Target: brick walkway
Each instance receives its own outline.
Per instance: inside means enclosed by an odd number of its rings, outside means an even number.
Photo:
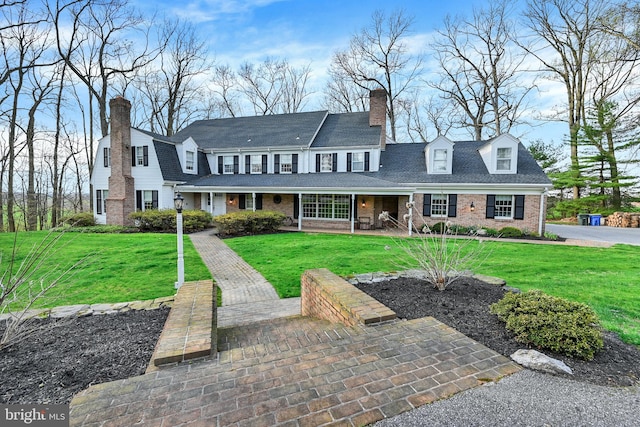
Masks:
[[[141,376],[91,387],[75,397],[71,404],[71,426],[129,426],[141,424],[148,426],[306,426],[332,425],[359,426],[392,416],[515,372],[520,368],[511,361],[432,318],[392,322],[375,326],[349,328],[314,319],[300,317],[293,319],[280,319],[251,325],[219,329],[218,347],[220,351],[215,359],[181,365]]]

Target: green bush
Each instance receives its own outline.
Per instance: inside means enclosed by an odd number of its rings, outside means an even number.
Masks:
[[[594,311],[587,305],[548,295],[538,290],[532,290],[522,294],[509,293],[502,299],[491,306],[491,312],[497,315],[500,320],[506,323],[507,329],[514,333],[517,341],[570,356],[588,360],[592,360],[596,352],[603,347],[603,340],[598,318]]]
[[[73,214],[66,217],[62,219],[63,224],[73,227],[88,227],[96,225],[95,218],[92,212],[82,212]]]
[[[508,238],[517,238],[522,236],[523,234],[521,230],[517,228],[513,227],[503,227],[503,228],[499,230],[499,234],[501,237]]]
[[[133,212],[129,216],[134,222],[139,231],[146,232],[176,232],[176,211],[172,209],[164,209],[162,210],[150,210]],[[190,233],[203,230],[211,225],[211,214],[201,210],[185,210],[182,212],[183,218],[183,229],[185,233]]]
[[[446,227],[446,224],[443,222],[438,222],[429,227],[431,231],[431,232],[435,234],[442,234]]]
[[[484,230],[486,236],[491,237],[498,237],[499,235],[499,234],[498,230],[491,228],[485,227],[481,229]]]
[[[259,211],[243,211],[230,213],[214,217],[214,223],[218,229],[219,233],[224,235],[251,234],[257,234],[277,231],[286,217],[283,213],[274,211]]]

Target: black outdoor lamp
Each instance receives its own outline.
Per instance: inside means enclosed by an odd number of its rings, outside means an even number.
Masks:
[[[177,192],[174,198],[174,206],[177,212],[180,213],[181,213],[183,209],[184,199],[180,192]]]

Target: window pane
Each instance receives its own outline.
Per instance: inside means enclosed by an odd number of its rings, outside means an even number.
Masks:
[[[331,172],[332,170],[333,158],[332,154],[322,154],[321,157],[321,172]]]
[[[282,154],[284,155],[280,155],[280,173],[291,173],[292,171],[292,155],[290,154]]]
[[[189,170],[194,170],[194,152],[190,151],[187,151],[186,154],[186,169]]]
[[[497,170],[511,170],[511,148],[497,148],[497,164],[496,166]]]
[[[512,218],[513,197],[506,195],[497,195],[495,201],[495,218]]]
[[[145,210],[148,210],[153,209],[153,195],[152,191],[144,191],[143,194],[144,202],[144,206]]]
[[[349,199],[349,195],[335,195],[334,214],[334,218],[339,219],[349,219],[349,210],[350,204]]]
[[[446,172],[447,168],[447,150],[441,149],[435,149],[434,152],[434,159],[433,163],[434,171],[441,172]]]
[[[447,216],[447,195],[432,195],[431,206],[431,216]]]
[[[224,173],[227,174],[233,174],[234,170],[234,161],[233,156],[224,156],[223,160],[224,164]]]
[[[352,156],[352,171],[364,171],[364,153],[353,153]]]
[[[144,152],[143,147],[136,147],[136,164],[140,166],[144,165]]]
[[[262,173],[262,156],[260,155],[251,155],[251,173]]]

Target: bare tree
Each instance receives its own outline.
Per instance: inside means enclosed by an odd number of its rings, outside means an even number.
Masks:
[[[307,85],[311,71],[310,64],[296,68],[288,64],[283,68],[282,93],[282,98],[280,112],[285,113],[294,113],[299,112],[304,109],[306,99],[310,94],[307,89]]]
[[[347,112],[366,111],[369,106],[369,90],[360,86],[354,84],[352,80],[343,69],[339,68],[335,63],[332,63],[329,70],[329,80],[324,93],[324,105],[327,110],[334,112]]]
[[[502,134],[511,130],[513,126],[520,123],[523,110],[523,103],[532,86],[526,87],[520,84],[524,55],[516,53],[516,46],[512,41],[515,35],[514,27],[508,16],[510,8],[507,0],[498,0],[490,3],[488,9],[474,9],[471,19],[446,17],[443,30],[438,31],[440,37],[431,45],[443,72],[440,80],[428,84],[438,90],[445,101],[452,102],[460,112],[463,119],[459,126],[470,130],[471,135],[477,140]]]
[[[335,52],[332,61],[332,67],[344,74],[354,84],[366,90],[378,88],[384,89],[388,100],[387,109],[392,139],[397,140],[397,116],[398,104],[406,92],[410,90],[421,70],[422,60],[420,56],[410,53],[407,41],[414,19],[408,16],[402,11],[397,11],[387,16],[381,10],[373,13],[371,26],[363,29],[351,38],[349,50]],[[334,98],[339,99],[341,95],[337,94]]]
[[[220,111],[220,115],[224,117],[235,117],[241,113],[241,110],[238,99],[239,83],[236,75],[229,65],[221,65],[215,67],[214,74],[212,78],[213,92],[216,100],[210,108],[212,110],[216,109]]]
[[[280,89],[283,83],[283,73],[286,63],[272,58],[267,58],[263,63],[257,66],[254,64],[247,62],[242,65],[238,74],[242,81],[242,91],[253,107],[255,115],[261,115],[276,114],[282,98],[283,94]]]
[[[212,61],[208,58],[207,43],[199,37],[193,25],[179,20],[165,20],[159,31],[159,45],[164,47],[162,52],[155,62],[148,66],[140,72],[135,85],[143,96],[151,131],[170,136],[202,114],[204,101],[207,97],[203,92],[208,91],[204,85],[203,75],[213,67]]]
[[[587,85],[592,73],[593,57],[589,55],[592,50],[592,39],[600,30],[597,24],[605,9],[605,2],[590,0],[529,0],[524,16],[527,25],[539,43],[529,46],[523,46],[527,52],[536,58],[542,66],[542,70],[553,78],[559,80],[565,87],[567,102],[558,118],[568,123],[571,166],[571,171],[575,180],[573,187],[573,197],[577,199],[580,195],[580,168],[578,144],[578,133],[586,115],[587,93]]]

